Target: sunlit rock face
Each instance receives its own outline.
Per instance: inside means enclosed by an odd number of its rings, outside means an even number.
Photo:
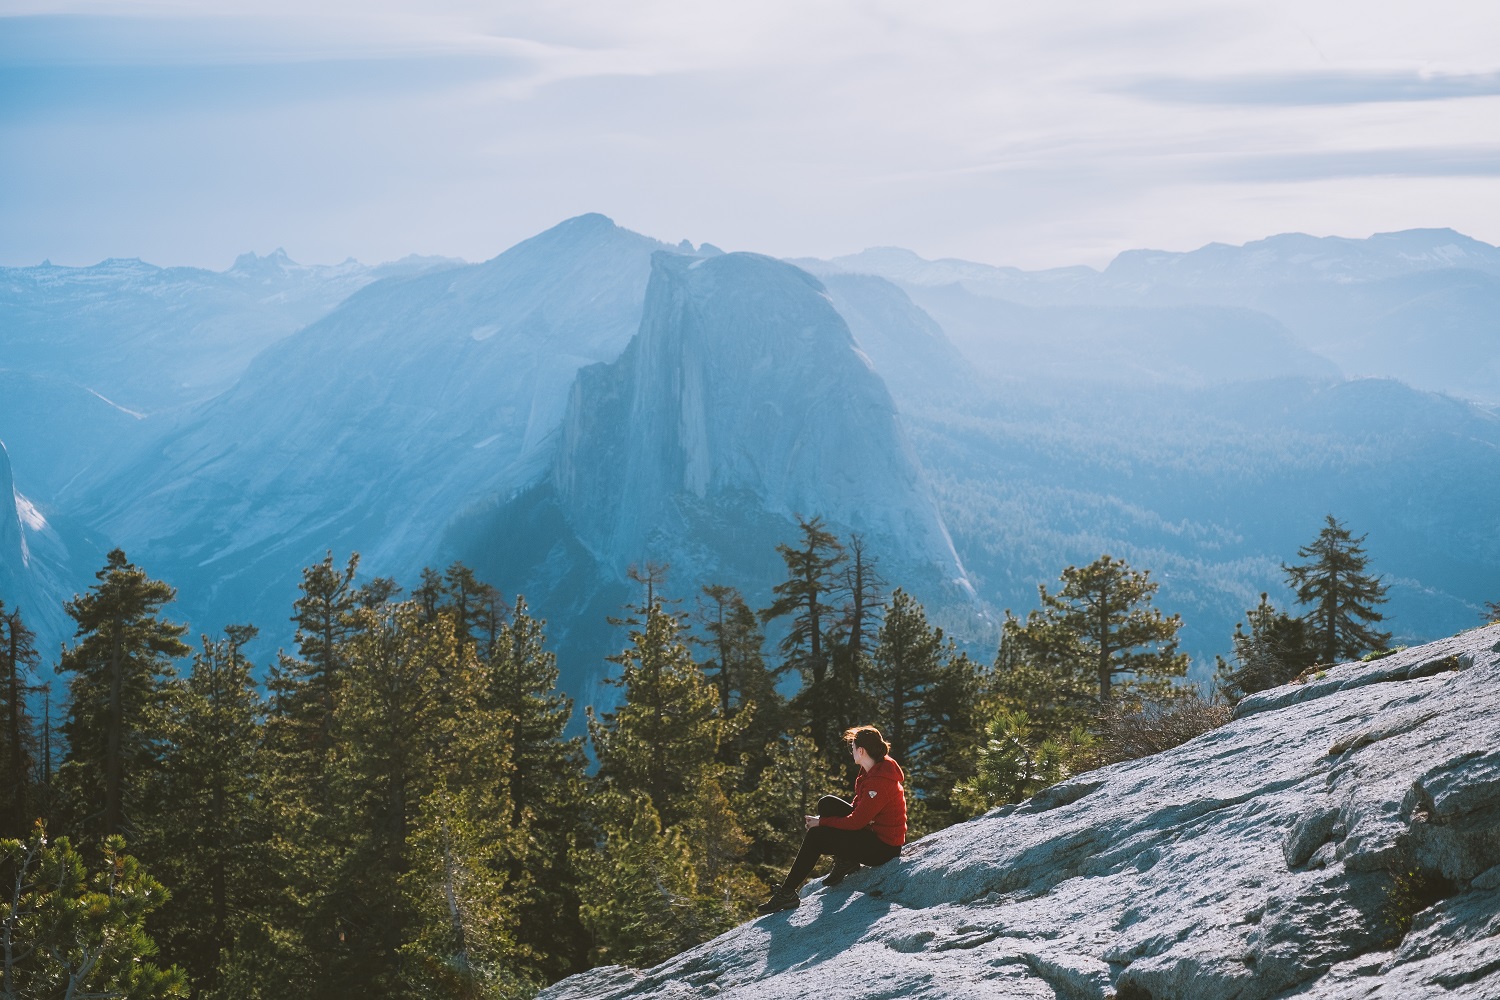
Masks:
[[[790,265],[757,255],[736,253],[697,259],[665,253],[655,255],[639,332],[618,361],[581,370],[569,402],[551,482],[565,515],[585,547],[605,566],[619,566],[641,557],[668,558],[682,572],[734,560],[735,533],[749,530],[745,517],[789,525],[797,515],[823,517],[835,530],[862,533],[885,558],[960,590],[968,585],[887,390],[817,280]]]
[[[898,862],[852,876],[833,891],[809,882],[800,909],[754,920],[648,971],[602,968],[562,982],[541,995],[547,1000],[662,998],[966,997],[1215,1000],[1273,998],[1448,997],[1484,1000],[1500,996],[1500,626],[1489,626],[1368,663],[1349,663],[1243,701],[1233,722],[1174,750],[1075,777],[1032,798],[914,842]]]
[[[73,624],[63,611],[63,602],[84,588],[87,577],[83,567],[92,561],[97,551],[71,527],[60,533],[40,507],[17,488],[14,469],[4,443],[0,443],[0,598],[8,612],[21,611],[25,625],[36,633],[38,650],[56,649],[58,643],[72,639]]]
[[[8,575],[23,570],[25,561],[23,533],[16,499],[14,479],[9,459],[4,447],[0,443],[0,574]]]

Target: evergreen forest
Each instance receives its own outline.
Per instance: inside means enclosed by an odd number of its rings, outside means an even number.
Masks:
[[[1063,570],[1024,617],[1006,613],[996,657],[986,664],[961,651],[909,593],[882,576],[879,558],[859,536],[837,538],[819,518],[799,519],[796,535],[778,549],[786,570],[763,609],[725,585],[674,595],[668,566],[633,568],[641,598],[613,620],[626,638],[608,667],[614,702],[582,708],[587,733],[570,736],[576,705],[560,689],[544,621],[458,563],[407,583],[360,574],[358,555],[307,566],[291,614],[296,640],[271,663],[251,663],[243,651],[258,633],[247,623],[195,640],[167,614],[176,592],[114,550],[91,588],[65,605],[77,631],[51,671],[18,609],[0,606],[0,960],[0,998],[107,997],[318,998],[331,996],[517,998],[598,963],[649,966],[746,920],[784,874],[819,795],[846,792],[854,775],[839,734],[853,724],[879,725],[907,774],[911,839],[1036,792],[1073,773],[1177,743],[1229,718],[1225,704],[1340,660],[1381,655],[1391,636],[1378,630],[1385,586],[1369,570],[1361,539],[1333,517],[1284,570],[1297,608],[1277,609],[1264,594],[1235,632],[1211,693],[1185,682],[1189,658],[1177,648],[1182,619],[1156,606],[1152,574],[1109,555]]]

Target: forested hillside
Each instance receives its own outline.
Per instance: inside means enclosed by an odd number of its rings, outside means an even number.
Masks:
[[[1228,700],[1292,679],[1304,682],[1336,660],[1390,655],[1382,612],[1386,587],[1368,571],[1363,543],[1332,518],[1286,571],[1301,604],[1295,615],[1261,601],[1231,639],[1236,656],[1220,665],[1213,704],[1185,681],[1189,661],[1178,645],[1184,617],[1158,603],[1153,573],[1105,553],[1039,589],[1040,609],[1005,619],[994,659],[977,660],[956,647],[860,536],[838,537],[814,517],[774,550],[785,572],[767,582],[773,601],[756,608],[728,584],[679,591],[664,564],[633,568],[638,597],[613,620],[627,638],[610,660],[607,697],[585,707],[587,737],[567,733],[575,702],[562,689],[546,626],[521,595],[506,596],[459,563],[408,582],[358,576],[358,556],[305,567],[294,607],[295,645],[264,664],[245,654],[257,628],[241,623],[195,641],[167,612],[177,593],[114,549],[90,588],[64,608],[76,629],[52,680],[20,610],[0,609],[0,870],[9,894],[0,904],[9,984],[155,997],[316,997],[353,990],[387,997],[526,997],[548,982],[599,963],[651,965],[744,921],[785,871],[819,795],[847,788],[851,765],[839,733],[852,723],[877,723],[905,769],[910,837],[918,837],[1098,766],[1168,749],[1228,720]]]

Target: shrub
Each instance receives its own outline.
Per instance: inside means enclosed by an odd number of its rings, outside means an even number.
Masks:
[[[1123,706],[1111,709],[1098,717],[1095,724],[1097,741],[1094,764],[1100,766],[1149,756],[1183,744],[1204,733],[1224,725],[1232,719],[1232,709],[1227,705],[1208,702],[1196,694],[1164,701],[1129,707]]]
[[[1418,864],[1408,842],[1398,842],[1397,850],[1388,865],[1391,881],[1382,915],[1389,935],[1384,943],[1387,948],[1396,948],[1411,928],[1417,914],[1454,894],[1455,884],[1437,872],[1424,868]]]
[[[968,815],[977,815],[1001,804],[1018,802],[1092,765],[1093,741],[1087,732],[1078,729],[1050,738],[1022,711],[1002,711],[992,717],[986,727],[983,742],[977,750],[975,774],[967,781],[958,785],[953,794],[955,804]]]

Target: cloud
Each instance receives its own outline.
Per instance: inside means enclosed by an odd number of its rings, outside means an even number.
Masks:
[[[424,57],[412,58],[327,60],[212,66],[0,66],[0,125],[74,118],[103,119],[122,114],[142,118],[187,111],[228,111],[331,99],[373,101],[462,86],[473,82],[516,78],[527,73],[525,62],[484,57]]]
[[[284,246],[300,259],[381,259],[419,250],[480,259],[565,217],[596,209],[639,231],[779,254],[829,254],[896,242],[931,255],[1039,263],[1106,260],[1118,249],[1258,238],[1278,227],[1353,232],[1442,223],[1495,239],[1500,205],[1482,190],[1494,177],[1493,101],[1456,99],[1500,93],[1500,61],[1483,45],[1500,27],[1500,6],[1440,0],[1402,17],[1367,17],[1359,0],[1311,6],[1291,0],[1135,0],[1098,11],[1084,3],[1032,6],[961,0],[922,7],[896,0],[630,0],[324,0],[0,0],[0,8],[38,13],[0,17],[0,262],[135,256],[220,265],[245,249]]]
[[[1253,73],[1209,77],[1151,76],[1104,88],[1167,104],[1218,105],[1250,105],[1283,107],[1433,101],[1500,95],[1500,72],[1431,74],[1414,71],[1348,71]]]
[[[1500,177],[1500,147],[1485,148],[1411,149],[1381,149],[1257,155],[1228,157],[1200,169],[1196,175],[1207,180],[1241,182],[1298,182],[1345,178],[1388,177],[1407,178]]]

